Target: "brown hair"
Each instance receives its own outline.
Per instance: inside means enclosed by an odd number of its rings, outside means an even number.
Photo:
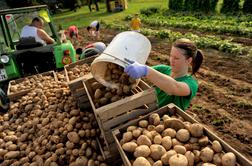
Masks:
[[[203,61],[203,54],[201,50],[197,49],[197,48],[196,44],[192,41],[188,39],[184,38],[176,40],[174,44],[173,45],[174,47],[179,48],[183,50],[184,50],[184,57],[185,55],[187,59],[191,57],[192,57],[192,75],[194,75],[199,69]]]

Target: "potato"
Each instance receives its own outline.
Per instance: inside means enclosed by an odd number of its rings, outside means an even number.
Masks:
[[[169,115],[165,115],[167,114],[163,115],[162,120],[165,121],[165,120],[170,118]]]
[[[220,143],[218,142],[220,141],[215,140],[214,142],[213,140],[212,147],[212,148],[215,152],[220,153],[222,151],[222,147]]]
[[[205,147],[205,148],[201,150],[200,155],[200,159],[204,162],[211,162],[213,158],[214,152],[211,148],[207,147]]]
[[[167,136],[166,136],[162,138],[161,143],[163,147],[167,150],[171,150],[170,149],[172,146],[172,142],[171,137]]]
[[[112,98],[113,96],[111,92],[106,92],[104,96],[104,97],[108,99],[108,100]]]
[[[148,121],[146,120],[140,120],[138,123],[139,126],[143,128],[146,128],[148,125]]]
[[[171,128],[177,131],[180,129],[186,128],[185,127],[184,123],[180,120],[176,118],[170,118],[165,120],[164,119],[164,124],[165,128]]]
[[[162,136],[164,137],[167,136],[171,136],[169,137],[174,138],[176,135],[176,131],[175,130],[171,128],[169,128],[165,129],[162,133]]]
[[[118,95],[116,95],[111,98],[111,102],[115,102],[121,99]]]
[[[203,126],[201,124],[195,123],[193,124],[189,127],[189,130],[191,134],[193,137],[197,137],[197,138],[202,136],[203,134]]]
[[[154,144],[161,144],[162,140],[162,139],[161,135],[156,135],[153,140]]]
[[[138,146],[135,150],[134,155],[136,158],[139,157],[148,157],[149,156],[151,152],[149,147],[146,145],[142,145]]]
[[[102,96],[102,91],[100,89],[96,89],[94,94],[94,98],[97,99],[101,98]]]
[[[154,163],[153,159],[150,157],[145,158],[148,160],[151,165],[155,164]]]
[[[213,163],[217,166],[221,166],[222,164],[222,156],[224,156],[220,153],[216,153],[215,155],[214,153],[213,159]]]
[[[187,151],[185,154],[186,157],[188,161],[188,166],[194,166],[194,153],[190,151]]]
[[[149,118],[149,123],[152,125],[156,126],[160,124],[160,118],[159,114],[155,113],[154,113],[150,115]]]
[[[127,126],[127,131],[132,131],[138,128],[136,127],[138,126],[129,126],[128,128]]]
[[[190,134],[188,130],[184,129],[181,129],[177,131],[176,136],[177,139],[182,142],[187,142],[190,138]]]
[[[136,138],[137,138],[141,135],[142,131],[140,129],[136,129],[132,131],[132,135]]]
[[[133,138],[132,132],[127,132],[123,133],[123,140],[124,142],[128,142],[132,140]]]
[[[108,103],[108,99],[105,97],[103,97],[99,99],[99,103],[102,105],[104,105]]]
[[[202,166],[217,166],[215,164],[209,163],[203,163]]]
[[[131,87],[127,86],[128,85],[123,85],[123,93],[128,94],[130,93]]]
[[[75,132],[69,132],[67,135],[68,138],[70,142],[75,143],[79,143],[80,139],[79,135]]]
[[[184,146],[180,145],[175,145],[174,148],[175,151],[180,154],[185,154],[186,152],[186,148]]]
[[[125,150],[127,152],[134,152],[138,145],[134,142],[128,142],[122,145],[123,150]]]
[[[155,160],[160,160],[162,156],[163,155],[164,155],[166,151],[164,147],[160,145],[154,144],[153,143],[150,147],[151,152],[150,156]]]
[[[153,125],[148,125],[147,128],[148,131],[151,131],[155,130],[155,126]]]
[[[163,164],[168,165],[169,163],[170,156],[171,158],[172,156],[177,154],[177,152],[173,150],[170,150],[166,152],[165,153],[162,157],[161,155],[161,162],[162,160]]]
[[[163,166],[163,164],[161,160],[159,160],[155,162],[152,166]]]
[[[200,151],[198,150],[193,150],[194,156],[194,162],[197,163],[200,161]]]
[[[235,166],[236,162],[236,156],[231,152],[229,152],[225,154],[222,156],[222,165],[225,166]]]
[[[209,141],[208,137],[206,136],[202,136],[204,137],[199,138],[198,142],[201,147],[204,147],[208,145]]]
[[[136,158],[137,159],[133,162],[133,166],[151,166],[151,165],[147,159],[143,157],[140,157]]]
[[[152,143],[150,139],[145,135],[142,135],[138,137],[137,142],[138,145],[144,145],[151,146]]]
[[[159,132],[157,133],[162,133],[164,129],[164,125],[163,124],[159,124],[161,125],[157,125],[155,128],[155,131]]]
[[[174,147],[177,145],[183,145],[183,143],[182,143],[175,138],[173,138],[172,141],[173,148]]]
[[[189,142],[189,143],[194,144],[192,143],[197,143],[198,142],[198,138],[192,137],[190,137]]]
[[[94,90],[98,89],[103,87],[102,84],[101,84],[97,82],[93,82],[91,85],[91,88]]]
[[[14,159],[18,157],[20,154],[20,152],[18,151],[11,151],[7,152],[4,156],[4,160]]]
[[[183,155],[179,154],[175,154],[177,155],[173,155],[169,160],[169,165],[172,166],[187,166],[188,164],[187,158]]]

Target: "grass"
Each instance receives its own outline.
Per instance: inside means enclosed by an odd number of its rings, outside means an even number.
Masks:
[[[79,27],[83,27],[89,25],[93,20],[105,21],[109,23],[120,23],[122,19],[126,16],[130,14],[139,13],[139,10],[143,8],[154,7],[152,6],[167,8],[168,4],[167,0],[132,0],[128,2],[128,9],[125,10],[121,12],[116,12],[110,13],[106,12],[106,8],[105,3],[100,3],[99,6],[100,10],[99,12],[93,11],[95,12],[90,12],[87,5],[77,10],[77,12],[72,11],[68,11],[53,16],[53,19],[56,25],[62,24],[63,28],[66,28],[71,25],[75,25]]]

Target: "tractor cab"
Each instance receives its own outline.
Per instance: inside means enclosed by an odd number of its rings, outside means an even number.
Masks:
[[[75,56],[75,51],[73,46],[70,41],[61,42],[57,32],[56,31],[50,16],[46,5],[37,6],[18,8],[4,10],[0,10],[0,82],[2,82],[13,79],[52,70],[60,69],[64,67],[64,65],[69,64],[76,61]],[[44,29],[55,41],[55,43],[48,45],[44,45],[36,42],[35,38],[31,37],[25,38],[20,38],[21,31],[24,26],[30,24],[33,18],[38,17],[44,19]]]

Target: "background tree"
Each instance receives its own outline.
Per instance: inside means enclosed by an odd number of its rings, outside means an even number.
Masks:
[[[221,9],[221,13],[237,13],[239,10],[239,4],[240,0],[223,0],[223,5]]]
[[[252,0],[245,0],[244,3],[243,7],[243,11],[244,13],[248,13],[252,14]]]
[[[180,11],[184,9],[184,7],[183,0],[169,0],[169,9],[176,11]]]

